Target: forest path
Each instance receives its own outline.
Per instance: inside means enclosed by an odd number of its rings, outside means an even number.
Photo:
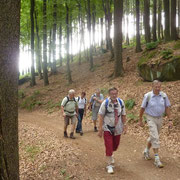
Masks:
[[[80,136],[76,133],[76,140],[66,139],[67,143],[71,145],[75,148],[81,149],[81,155],[79,158],[79,164],[82,165],[76,168],[81,167],[86,175],[87,179],[98,180],[107,179],[107,180],[111,179],[116,180],[122,179],[126,180],[180,180],[180,163],[179,159],[173,159],[171,155],[165,147],[161,147],[160,155],[165,167],[161,169],[156,168],[153,164],[153,159],[149,161],[145,161],[142,157],[142,152],[145,146],[145,142],[142,138],[142,141],[137,140],[133,135],[127,133],[121,137],[121,142],[118,151],[114,153],[115,161],[115,173],[111,175],[107,174],[105,170],[105,161],[104,154],[105,156],[104,148],[104,144],[103,139],[100,139],[97,135],[97,133],[93,132],[93,128],[91,124],[84,124],[84,135]],[[28,112],[24,111],[19,111],[19,123],[26,123],[30,125],[34,125],[42,128],[46,131],[53,131],[59,139],[63,139],[63,118],[59,114],[49,115],[41,111]],[[76,177],[80,180],[81,178]]]

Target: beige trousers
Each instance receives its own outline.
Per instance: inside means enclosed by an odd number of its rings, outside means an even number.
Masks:
[[[162,122],[163,118],[161,117],[153,117],[149,115],[146,115],[147,119],[147,121],[149,128],[149,135],[150,135],[148,139],[148,142],[151,142],[152,146],[152,148],[158,148],[160,147],[159,136],[160,131],[162,126]]]

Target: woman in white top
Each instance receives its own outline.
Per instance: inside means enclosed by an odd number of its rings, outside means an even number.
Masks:
[[[76,133],[80,133],[81,137],[83,135],[82,126],[83,115],[86,115],[86,105],[87,101],[85,95],[86,97],[86,93],[84,92],[82,92],[81,95],[81,97],[77,97],[76,100],[78,103],[78,112],[79,110],[78,123],[76,129]]]

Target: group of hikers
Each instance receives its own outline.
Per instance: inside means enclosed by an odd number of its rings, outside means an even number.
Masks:
[[[78,133],[82,136],[83,135],[82,124],[83,116],[85,116],[88,108],[92,113],[92,119],[94,126],[94,132],[98,132],[99,137],[104,137],[105,150],[106,154],[107,162],[107,172],[111,174],[114,173],[114,163],[113,152],[117,150],[120,142],[121,135],[122,133],[126,134],[127,130],[125,104],[123,100],[118,97],[118,89],[114,87],[109,89],[109,96],[105,100],[99,89],[92,95],[89,102],[87,102],[86,93],[82,92],[80,97],[75,97],[75,92],[73,89],[69,90],[68,96],[63,99],[61,106],[62,113],[64,118],[64,137],[68,139],[67,128],[71,120],[71,129],[70,138],[75,140],[74,132]],[[145,94],[142,103],[139,116],[139,124],[142,128],[144,126],[143,117],[144,111],[147,118],[147,123],[149,127],[149,137],[147,141],[147,144],[143,152],[143,155],[146,160],[150,160],[150,148],[152,147],[154,153],[155,159],[154,163],[156,167],[162,168],[164,166],[161,162],[159,157],[158,152],[160,146],[159,139],[159,135],[162,125],[162,119],[165,112],[169,121],[169,127],[171,128],[173,124],[170,118],[170,102],[167,95],[161,91],[161,82],[155,79],[152,84],[152,91]],[[99,125],[97,129],[97,120],[99,120]],[[79,120],[76,127],[76,122],[77,118]]]

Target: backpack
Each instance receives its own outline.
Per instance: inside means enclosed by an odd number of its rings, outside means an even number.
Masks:
[[[64,108],[66,106],[69,101],[73,101],[76,103],[76,101],[74,97],[72,100],[70,100],[68,96],[66,96],[67,100],[65,104],[64,103]]]
[[[148,106],[148,102],[149,102],[152,96],[152,91],[147,94],[148,98],[147,96],[146,108]],[[160,94],[163,98],[164,99],[164,103],[165,105],[166,94],[165,93],[161,91]]]
[[[108,108],[109,98],[106,98],[105,103],[105,113],[109,113],[108,109],[106,108]],[[118,101],[123,111],[124,106],[121,99],[119,98],[117,98]]]
[[[77,103],[78,101],[79,103],[80,98],[78,95]],[[85,98],[85,103],[87,103],[87,99],[85,97],[84,100]]]

